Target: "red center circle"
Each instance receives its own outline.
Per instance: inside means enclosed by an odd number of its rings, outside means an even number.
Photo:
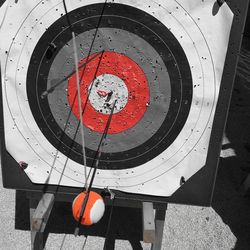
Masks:
[[[80,61],[79,65],[79,78],[81,79],[80,88],[81,103],[83,110],[87,99],[89,87],[95,78],[101,75],[108,74],[114,75],[120,78],[125,83],[128,90],[128,99],[127,103],[123,109],[117,113],[113,114],[108,133],[113,134],[122,132],[131,128],[140,121],[146,111],[149,101],[149,88],[147,79],[143,71],[137,63],[136,63],[130,58],[124,55],[114,52],[104,52],[103,55],[95,56],[98,54],[93,54],[88,58],[90,59],[96,56],[94,59],[86,64],[85,68],[81,68],[81,65],[88,59],[86,58]],[[103,133],[110,114],[105,114],[101,113],[94,108],[88,99],[82,119],[85,126],[93,131]],[[74,114],[80,121],[80,116],[78,108],[78,103],[76,95],[77,91],[76,78],[76,73],[68,79],[68,100]]]

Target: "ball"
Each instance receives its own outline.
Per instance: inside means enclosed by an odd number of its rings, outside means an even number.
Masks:
[[[104,213],[105,209],[105,207],[104,202],[102,198],[98,193],[91,191],[90,191],[87,203],[85,209],[82,219],[80,223],[83,225],[87,225],[88,226],[97,223],[102,217]],[[86,195],[86,192],[81,192],[81,193],[77,195],[72,204],[72,210],[73,216],[76,221],[79,221],[81,211],[83,202]]]

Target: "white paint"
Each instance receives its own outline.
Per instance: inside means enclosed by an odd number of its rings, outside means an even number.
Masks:
[[[98,199],[94,204],[90,211],[90,220],[92,223],[93,224],[97,223],[103,216],[105,211],[105,205],[102,199]]]
[[[92,90],[89,97],[90,102],[93,107],[96,111],[101,113],[104,114],[110,114],[111,112],[112,107],[116,99],[118,101],[117,102],[114,109],[114,113],[117,113],[121,111],[126,105],[128,101],[128,90],[126,85],[124,81],[120,78],[114,75],[110,74],[103,74],[99,76],[91,83],[90,88],[92,85]],[[103,96],[101,96],[99,91],[103,91],[107,93],[107,95]],[[109,99],[109,93],[111,97]]]

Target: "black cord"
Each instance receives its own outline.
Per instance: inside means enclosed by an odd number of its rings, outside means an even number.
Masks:
[[[70,20],[68,13],[66,4],[65,0],[63,0],[63,3],[66,16],[67,22],[69,26],[69,30],[70,28],[71,33],[73,33],[73,30]]]
[[[89,173],[94,169],[88,189],[86,190],[87,192],[83,202],[81,210],[80,217],[77,223],[77,225],[75,231],[75,235],[78,235],[79,231],[79,227],[85,210],[89,195],[95,176],[97,168],[99,163],[99,159],[101,155],[101,153],[100,149],[103,144],[103,141],[105,141],[111,121],[114,110],[117,101],[116,99],[112,108],[111,113],[107,122],[105,129],[103,133],[94,158]],[[97,35],[98,29],[100,25],[107,1],[108,0],[105,0],[102,10],[95,32],[94,37],[91,44],[86,61],[88,61]],[[65,8],[66,17],[70,30],[73,34],[73,29],[70,21],[66,5],[65,0],[63,0],[64,10]],[[87,67],[84,67],[80,78],[80,82],[81,84],[86,68]],[[83,112],[85,110],[89,94],[88,95],[87,99],[85,103],[84,109]],[[101,59],[98,64],[98,66],[96,70],[96,75],[100,64]],[[75,135],[76,135],[79,126],[78,125]],[[77,91],[74,98],[75,99],[77,95]],[[84,186],[83,191],[85,191],[85,187]],[[91,87],[90,91],[92,89],[92,85]],[[102,54],[103,56],[103,51]],[[101,58],[102,60],[102,55]]]
[[[94,42],[96,38],[97,34],[104,12],[107,2],[107,0],[105,0],[100,16],[100,17],[97,24],[93,39],[91,43],[89,51],[87,57],[86,62],[82,64],[79,68],[85,67],[84,68],[80,78],[80,84],[82,81],[83,77],[85,73],[86,65],[87,64],[94,59],[97,55],[93,56],[90,60],[89,58],[93,48]],[[72,71],[72,72],[63,79],[58,82],[52,87],[42,93],[41,97],[44,98],[50,93],[54,91],[55,88],[61,84],[67,79],[75,73],[75,70]],[[72,34],[74,32],[73,29],[72,24],[71,24],[65,0],[63,0],[64,10],[65,10],[66,18],[69,28]],[[76,94],[77,96],[77,93]]]
[[[59,139],[59,143],[57,147],[57,152],[59,151],[62,145],[62,141],[65,135],[66,129],[67,129],[72,112],[72,108],[71,108],[66,120],[66,122],[64,127],[63,132]],[[71,143],[67,156],[67,159],[64,165],[60,179],[56,188],[55,195],[57,195],[62,175],[64,172],[68,161],[68,157],[70,154],[72,150],[74,142]],[[75,73],[75,71],[72,71],[67,77],[60,81],[55,86],[50,89],[49,89],[42,94],[41,98],[45,98],[48,94],[54,90],[54,88],[63,82],[69,77]],[[87,104],[89,97],[90,94],[92,90],[92,84],[91,87],[87,96],[82,113],[82,115],[83,115],[86,109]],[[94,79],[96,79],[97,73],[100,66],[101,60],[102,60],[104,51],[101,51],[101,56],[96,69]],[[52,172],[52,169],[45,183],[43,190],[44,194],[47,191],[49,179]],[[98,53],[84,63],[78,68],[80,68],[84,67],[84,70],[86,65],[86,64],[95,58],[100,54]],[[73,142],[75,139],[80,125],[79,121],[75,132],[75,133],[73,137]],[[73,30],[70,21],[69,17],[67,17],[68,24],[70,28],[71,32]],[[73,99],[73,103],[72,106],[74,106],[76,99],[77,95],[77,91]],[[67,16],[68,15],[67,8],[65,8],[65,12]],[[65,0],[64,1],[64,7],[66,6],[65,1]],[[83,73],[81,77],[82,79],[83,77]],[[89,56],[90,54],[90,49],[89,51]]]
[[[92,187],[95,176],[98,166],[101,155],[101,150],[100,150],[104,143],[107,136],[110,125],[112,118],[114,110],[117,101],[116,99],[113,105],[105,128],[100,141],[93,161],[91,166],[90,171],[93,169],[94,169],[88,189],[86,192],[83,203],[81,208],[79,220],[78,219],[77,224],[75,230],[75,236],[79,234],[79,227],[81,223],[84,213],[88,200],[90,191]],[[85,191],[85,189],[82,190]]]
[[[65,170],[68,160],[70,154],[72,150],[76,136],[80,126],[80,121],[79,121],[75,132],[73,138],[72,144],[71,144],[67,155],[67,159],[64,165],[62,173],[63,174]],[[64,138],[65,134],[69,121],[70,117],[72,113],[72,108],[71,108],[65,124],[62,136],[60,137],[60,141],[58,146],[58,150],[61,148],[62,144],[62,139]],[[84,65],[84,63],[79,67],[84,67],[84,69],[82,73],[80,82],[81,82],[84,75],[84,71],[85,71],[87,62],[91,61],[99,55],[99,53],[94,56],[90,59],[89,58],[91,51],[91,47],[89,51],[88,53],[88,57]],[[65,0],[63,0],[63,3],[66,15],[67,22],[71,32],[73,32],[73,30],[68,13],[66,5]],[[92,90],[92,84],[91,86],[86,99],[83,110],[82,111],[82,115],[83,115],[86,109],[87,103]],[[101,60],[102,60],[104,51],[102,51],[101,54],[100,59],[97,66],[95,73],[94,79],[96,79],[97,73],[100,66]],[[57,184],[55,195],[56,195],[59,189],[60,182],[59,180],[58,186]],[[73,107],[76,100],[77,94],[77,90],[76,92],[73,101]],[[60,81],[58,85],[65,80],[66,79],[64,79]],[[94,41],[95,37],[94,38],[91,46],[92,48]],[[76,72],[74,70],[74,72],[70,74],[70,76]],[[44,188],[44,192],[46,192],[47,187],[47,185],[45,190]],[[102,14],[104,10],[104,8],[103,7]],[[99,19],[98,26],[100,22],[100,20]],[[62,176],[61,174],[60,181]]]
[[[100,17],[97,24],[93,39],[91,43],[89,51],[87,57],[86,61],[88,61],[93,48],[94,43],[96,38],[99,27],[101,23],[104,12],[107,2],[107,0],[105,0],[100,16]],[[82,82],[83,76],[84,76],[86,67],[85,67],[82,72],[80,79],[80,83]],[[66,14],[68,13],[65,10]]]
[[[74,74],[76,73],[76,72],[75,68],[74,70],[61,80],[54,84],[55,85],[51,87],[42,93],[41,98],[44,99],[47,95],[51,93],[59,86],[63,83]],[[84,62],[77,68],[80,69],[84,67],[84,69],[86,65],[94,59],[101,53],[104,53],[102,52],[96,54],[85,62]],[[81,83],[82,79],[82,77],[80,81]]]
[[[67,158],[65,162],[61,176],[57,186],[55,194],[56,192],[57,194],[59,187],[59,183],[60,185],[61,178],[65,170],[69,157],[68,157],[70,154],[72,150],[76,137],[78,131],[80,126],[80,121],[78,121],[77,127],[73,137],[72,143],[69,148],[68,155],[67,153]],[[86,109],[86,108],[90,93],[91,93],[92,87],[94,85],[91,85],[89,92],[89,94],[87,96],[82,112],[82,116],[83,116]],[[102,61],[103,51],[100,58],[100,59],[97,66],[95,74],[94,79],[96,79],[96,75],[100,65],[101,59]],[[74,103],[77,95],[76,94],[73,101],[73,105]],[[72,108],[70,113],[71,115],[72,110]]]

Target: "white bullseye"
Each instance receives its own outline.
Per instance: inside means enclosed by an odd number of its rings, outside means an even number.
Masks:
[[[124,81],[120,78],[114,75],[110,74],[103,74],[99,76],[91,83],[89,90],[92,86],[91,92],[89,98],[89,100],[94,109],[99,112],[103,114],[110,114],[111,112],[112,104],[113,104],[115,100],[118,100],[114,109],[114,113],[117,113],[121,111],[126,105],[128,101],[128,90],[126,85]]]

